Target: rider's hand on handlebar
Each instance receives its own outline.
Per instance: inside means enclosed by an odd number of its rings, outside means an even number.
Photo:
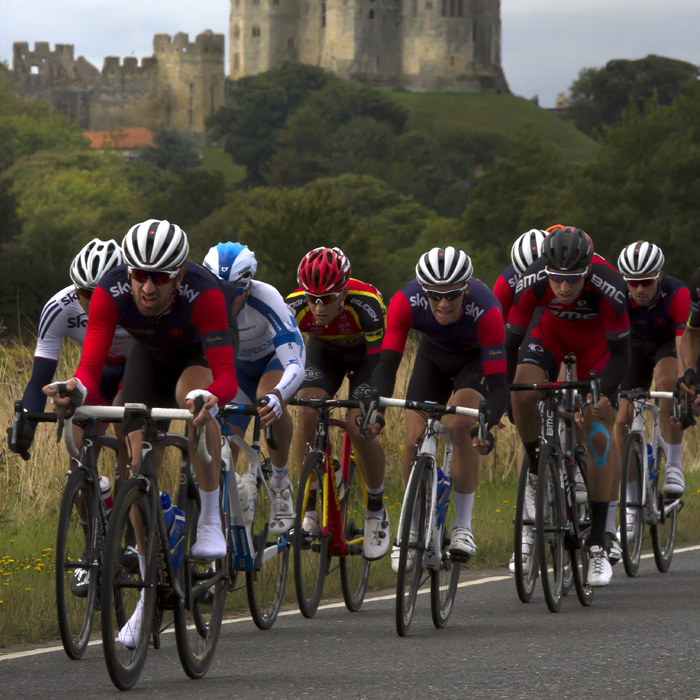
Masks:
[[[376,417],[376,421],[372,424],[367,426],[366,430],[364,435],[366,439],[373,440],[377,439],[378,436],[385,426],[386,422],[383,413],[377,412]]]
[[[257,410],[260,416],[262,425],[265,427],[269,427],[282,417],[283,409],[281,401],[277,394],[272,392],[265,395],[266,402],[262,403],[259,402]]]
[[[186,402],[186,408],[192,413],[194,413],[195,407],[195,403],[194,399],[198,396],[204,396],[206,400],[198,415],[193,420],[193,426],[205,425],[216,416],[218,409],[218,398],[204,390],[194,390],[187,395]]]
[[[43,393],[50,397],[51,402],[54,412],[58,413],[62,407],[78,407],[82,405],[87,397],[87,390],[80,380],[76,378],[72,378],[66,382],[54,382],[42,388]],[[63,398],[58,394],[64,393]]]
[[[691,396],[694,398],[696,394],[697,383],[697,379],[695,371],[689,368],[685,372],[683,376],[678,378],[676,385],[679,390],[684,394]]]
[[[599,399],[597,408],[592,408],[593,400],[593,396],[590,392],[586,398],[586,403],[591,406],[592,418],[597,421],[604,422],[608,422],[614,419],[615,410],[607,396],[601,395]],[[583,420],[579,412],[575,413],[576,422],[580,422]]]
[[[489,454],[493,450],[495,443],[495,438],[491,432],[486,432],[486,437],[484,442],[480,442],[478,434],[479,432],[479,427],[475,426],[470,432],[470,436],[472,439],[472,447],[475,448],[480,455],[485,456]]]
[[[12,439],[13,427],[7,428],[7,438],[10,451],[21,456],[24,461],[28,461],[30,457],[29,449],[32,443],[35,430],[33,426],[26,422],[19,425],[17,429],[17,440],[13,444]]]

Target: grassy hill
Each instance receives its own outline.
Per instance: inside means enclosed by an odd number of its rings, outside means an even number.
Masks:
[[[410,112],[409,128],[442,135],[463,131],[487,133],[495,132],[507,136],[513,136],[529,125],[548,145],[561,151],[573,161],[580,162],[590,159],[597,147],[597,143],[570,124],[523,98],[511,94],[475,93],[413,93],[397,91],[392,96]]]

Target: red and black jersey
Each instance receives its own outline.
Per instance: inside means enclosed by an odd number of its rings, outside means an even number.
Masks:
[[[97,394],[102,369],[117,325],[121,325],[137,342],[162,352],[177,351],[201,344],[214,377],[213,383],[205,389],[218,398],[220,406],[227,403],[236,395],[237,385],[224,296],[216,277],[200,265],[188,260],[184,277],[169,308],[158,317],[145,317],[138,309],[132,295],[126,265],[120,265],[103,276],[91,299],[87,330],[80,363],[75,376],[81,380],[91,394]]]
[[[512,263],[503,271],[496,281],[493,291],[501,306],[503,319],[504,323],[508,321],[509,312],[513,304],[515,292],[519,276]]]
[[[659,282],[657,294],[653,301],[647,306],[638,306],[628,292],[628,310],[632,342],[639,340],[650,341],[659,346],[672,339],[683,334],[690,311],[691,297],[689,291],[682,282],[674,278],[664,275]]]
[[[365,344],[367,355],[379,354],[386,327],[386,307],[379,291],[373,286],[351,278],[348,284],[348,293],[340,312],[326,327],[317,324],[307,302],[303,288],[298,288],[285,299],[287,303],[293,311],[299,329],[334,345],[350,348]]]

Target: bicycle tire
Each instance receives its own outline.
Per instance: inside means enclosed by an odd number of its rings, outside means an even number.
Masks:
[[[179,578],[183,593],[187,590],[194,591],[195,587],[205,584],[207,580],[220,575],[219,581],[200,593],[190,595],[189,606],[186,599],[174,609],[174,630],[179,659],[186,674],[193,679],[200,679],[206,674],[212,662],[220,634],[226,593],[226,580],[222,575],[224,570],[225,562],[224,558],[208,562],[196,560],[190,556],[190,551],[196,540],[198,522],[200,509],[197,498],[192,489],[186,493],[185,502],[180,506],[185,514],[185,535],[182,547],[182,557],[180,565],[175,571]]]
[[[362,475],[354,459],[350,460],[348,479],[343,500],[341,504],[341,514],[346,544],[364,536],[364,530],[366,502]],[[340,557],[339,565],[342,594],[347,609],[351,612],[359,611],[363,603],[368,584],[371,562],[363,557],[361,551]]]
[[[289,535],[276,536],[269,534],[269,525],[271,510],[271,504],[262,477],[257,477],[257,496],[252,530],[253,556],[256,560],[264,551],[270,552],[270,548],[276,548],[276,553],[271,557],[263,561],[258,569],[246,572],[246,586],[250,612],[254,622],[259,629],[264,630],[271,628],[277,618],[283,601],[289,565]],[[236,498],[238,493],[233,493]]]
[[[70,659],[79,660],[83,655],[89,642],[96,605],[99,579],[100,544],[103,540],[103,532],[97,537],[93,537],[96,516],[95,481],[85,469],[79,467],[69,475],[62,499],[57,531],[55,577],[57,615],[60,635],[65,652]],[[73,595],[71,584],[74,573],[78,567],[88,571],[88,585],[84,595]],[[76,566],[79,561],[83,567]],[[97,542],[97,551],[93,548]]]
[[[590,501],[588,497],[585,503],[577,504],[574,491],[574,513],[578,520],[578,527],[580,540],[578,549],[571,549],[569,560],[573,581],[573,585],[580,604],[585,607],[589,606],[592,602],[595,589],[587,584],[589,556],[585,538],[586,531],[590,531]],[[587,478],[586,466],[582,461],[579,450],[574,450],[576,465],[580,471],[587,486]]]
[[[298,604],[301,612],[307,618],[312,618],[316,612],[321,599],[329,558],[329,539],[320,528],[319,533],[312,535],[301,530],[306,507],[307,489],[315,478],[317,482],[316,495],[316,511],[321,522],[325,495],[323,487],[323,481],[325,465],[325,455],[318,451],[313,451],[306,455],[299,481],[296,499],[296,511],[292,541],[295,585]]]
[[[541,582],[547,606],[551,612],[558,612],[561,604],[564,574],[564,546],[565,511],[564,496],[559,476],[561,465],[561,458],[550,445],[545,444],[540,451],[538,466],[538,481],[536,499],[536,528],[537,552],[539,557]]]
[[[448,621],[452,611],[460,576],[461,562],[453,560],[448,553],[451,542],[448,534],[451,530],[451,526],[455,516],[454,497],[451,493],[444,522],[438,529],[438,536],[441,543],[440,548],[441,556],[439,569],[431,569],[431,614],[434,626],[439,629],[444,628]]]
[[[147,655],[156,602],[157,586],[156,558],[157,554],[157,536],[155,528],[155,514],[148,483],[144,479],[135,477],[122,484],[118,498],[111,512],[105,544],[101,582],[101,614],[103,649],[108,672],[115,686],[122,690],[131,689],[138,679]],[[141,532],[146,546],[145,566],[142,578],[137,561],[135,568],[133,560],[124,556],[128,523],[135,520],[135,529]],[[130,622],[139,602],[141,594],[135,585],[141,585],[143,604],[141,622],[133,649],[128,648],[118,641],[120,630]],[[121,620],[128,621],[122,625]]]
[[[621,474],[619,511],[620,515],[620,544],[625,572],[630,577],[634,577],[637,573],[641,559],[643,537],[645,518],[645,507],[641,500],[643,496],[644,476],[646,453],[645,441],[638,432],[631,432],[627,437],[623,458]],[[631,539],[627,529],[627,517],[628,509],[635,513],[635,523]],[[628,498],[628,483],[636,483],[637,496],[632,502]]]
[[[396,628],[399,636],[406,636],[409,630],[415,608],[417,593],[421,583],[423,554],[425,546],[426,506],[427,492],[426,477],[430,472],[430,461],[428,457],[420,457],[414,462],[409,488],[405,495],[402,529],[400,534],[396,597]],[[416,506],[418,510],[418,524],[416,541],[411,543],[411,525]],[[414,555],[409,559],[411,551]]]
[[[526,455],[523,463],[519,479],[514,526],[514,574],[517,594],[521,602],[526,603],[531,600],[534,590],[539,571],[536,549],[536,537],[533,543],[530,555],[530,571],[526,573],[523,568],[522,547],[523,528],[525,524],[525,492],[529,470],[529,461]]]
[[[655,563],[659,572],[663,573],[667,572],[671,564],[675,542],[678,509],[674,508],[657,523],[650,525],[650,531]],[[655,498],[659,512],[663,512],[666,498],[659,488],[659,483],[662,465],[665,467],[665,454],[662,448],[658,448],[656,456],[656,475],[650,487],[650,499]],[[667,500],[677,500],[673,498]]]

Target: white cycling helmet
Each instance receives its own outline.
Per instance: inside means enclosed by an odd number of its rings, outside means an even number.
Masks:
[[[532,229],[518,237],[512,247],[511,254],[511,261],[516,271],[519,275],[523,275],[526,269],[536,260],[540,257],[541,253],[542,244],[548,232],[536,229]]]
[[[71,263],[70,270],[70,277],[77,288],[94,291],[101,277],[107,272],[124,262],[121,249],[115,240],[103,241],[94,237],[78,254]]]
[[[220,278],[241,285],[247,283],[252,280],[257,270],[257,262],[254,253],[245,245],[238,243],[229,242],[218,244],[210,249],[202,264]]]
[[[643,241],[638,241],[623,249],[618,259],[618,269],[623,276],[641,276],[645,275],[651,277],[657,274],[663,267],[665,260],[664,256],[660,248],[655,244]]]
[[[416,267],[416,277],[421,285],[450,285],[460,283],[465,283],[472,277],[473,267],[470,259],[462,249],[449,246],[443,249],[437,247],[422,255]]]
[[[165,220],[161,221],[151,219],[132,227],[126,235],[122,243],[122,249],[125,262],[131,267],[156,271],[177,270],[185,264],[189,251],[187,237],[180,227]]]

